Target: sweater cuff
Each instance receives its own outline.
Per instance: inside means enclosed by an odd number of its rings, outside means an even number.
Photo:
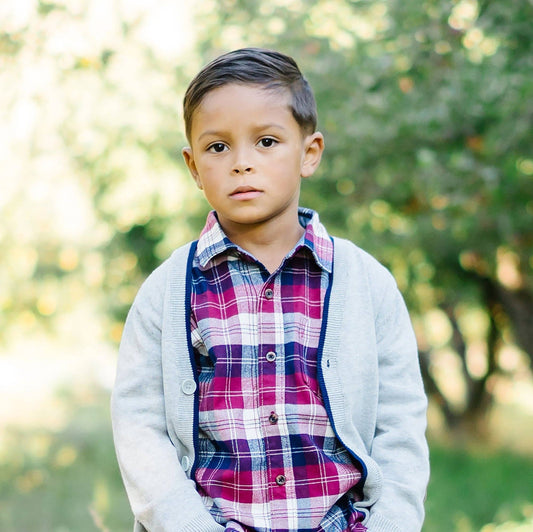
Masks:
[[[225,527],[216,523],[213,519],[206,519],[205,516],[201,516],[191,521],[183,528],[179,528],[180,532],[198,532],[200,529],[203,532],[224,532]],[[148,532],[146,528],[136,519],[134,527],[134,532]]]
[[[368,532],[405,532],[405,529],[401,529],[394,523],[381,514],[379,513],[371,513],[368,519],[363,523],[367,528]]]
[[[207,519],[205,516],[199,516],[199,517],[188,523],[185,527],[178,529],[182,532],[197,532],[201,530],[203,532],[224,532],[225,528],[224,526],[216,523],[210,515]]]

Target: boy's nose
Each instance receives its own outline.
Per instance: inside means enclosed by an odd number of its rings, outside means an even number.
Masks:
[[[232,173],[236,175],[240,174],[244,174],[251,173],[252,169],[252,167],[251,166],[243,165],[235,165],[232,171]]]
[[[245,150],[243,149],[236,152],[236,157],[232,169],[232,174],[237,175],[251,173],[253,169],[253,165],[250,158],[250,154]]]

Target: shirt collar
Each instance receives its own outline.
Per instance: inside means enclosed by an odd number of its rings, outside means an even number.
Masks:
[[[320,221],[318,213],[310,209],[299,208],[298,213],[300,223],[305,230],[304,234],[288,256],[292,256],[299,250],[304,247],[308,248],[318,265],[330,274],[332,270],[333,256],[333,243],[325,228]],[[231,241],[225,234],[218,221],[215,211],[211,211],[208,216],[204,227],[199,237],[196,255],[201,268],[208,267],[209,262],[219,255],[232,250],[238,251],[249,257],[249,254]]]
[[[215,211],[211,211],[207,217],[206,223],[199,237],[196,253],[201,268],[206,268],[209,262],[219,255],[230,250],[237,250],[238,246],[232,242],[225,234],[218,221],[217,216]]]
[[[331,239],[324,226],[320,221],[318,213],[310,209],[300,207],[298,212],[300,225],[304,227],[305,231],[302,237],[291,254],[303,246],[307,247],[311,252],[315,260],[320,267],[330,273],[332,272],[333,258],[333,244]]]

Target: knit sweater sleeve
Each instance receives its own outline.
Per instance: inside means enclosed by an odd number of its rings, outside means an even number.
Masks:
[[[378,501],[373,505],[367,526],[370,531],[418,532],[421,528],[424,516],[423,502],[429,475],[428,451],[425,436],[427,402],[420,373],[416,341],[406,306],[393,278],[387,270],[381,269],[380,280],[376,285],[379,293],[375,317],[378,360],[379,392],[375,433],[370,455],[380,467],[383,474],[382,491]]]
[[[406,306],[391,273],[374,258],[350,242],[335,238],[335,264],[321,369],[335,426],[341,440],[364,465],[365,475],[362,498],[357,504],[368,513],[364,523],[369,532],[420,532],[424,517],[424,498],[429,475],[428,449],[425,436],[427,399],[424,392],[415,337]]]
[[[163,380],[161,339],[166,280],[170,265],[168,261],[155,271],[142,286],[128,315],[120,347],[116,378],[111,401],[113,431],[117,456],[124,483],[136,522],[135,531],[166,532],[218,532],[224,530],[223,526],[217,524],[205,508],[192,480],[188,478],[180,464],[180,458],[168,434],[166,419]]]

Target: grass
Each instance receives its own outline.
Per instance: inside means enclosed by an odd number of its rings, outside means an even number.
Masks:
[[[2,431],[0,445],[0,531],[6,532],[132,532],[132,519],[117,468],[111,436],[107,395],[103,393],[85,397],[65,396],[71,407],[69,422],[62,428],[55,431],[38,428],[31,430],[10,428]],[[517,455],[507,452],[472,452],[447,448],[436,444],[431,446],[432,474],[426,506],[427,514],[424,532],[500,532],[533,530],[533,458]]]
[[[0,453],[0,531],[5,532],[94,532],[98,530],[109,532],[132,532],[132,520],[116,462],[110,429],[107,397],[103,394],[83,399],[85,404],[81,405],[73,398],[68,399],[73,403],[69,423],[59,431],[40,429],[31,430],[11,429],[3,432]]]
[[[500,450],[496,452],[482,451],[475,452],[441,447],[437,444],[431,446],[431,460],[432,470],[426,505],[427,516],[423,532],[435,532],[446,531],[469,532],[481,531],[484,525],[486,532],[492,532],[499,525],[511,522],[522,523],[528,518],[531,525],[530,531],[533,531],[533,523],[531,519],[533,512],[533,459]],[[506,530],[512,530],[508,523]],[[486,526],[491,523],[493,527]]]

